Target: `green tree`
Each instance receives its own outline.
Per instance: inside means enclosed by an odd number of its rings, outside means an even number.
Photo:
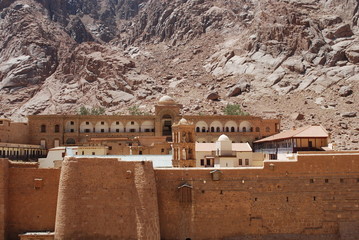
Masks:
[[[86,108],[85,106],[81,106],[79,110],[79,114],[82,115],[103,115],[105,113],[105,109],[102,107],[98,107]]]
[[[130,107],[129,106],[128,110],[131,115],[144,115],[144,114],[139,108],[139,106],[135,105]]]
[[[79,110],[79,114],[82,115],[90,115],[89,108],[88,110],[85,106],[81,106]]]
[[[240,106],[241,105],[235,104],[227,104],[227,105],[224,109],[224,111],[223,111],[225,115],[237,115],[244,116],[248,115],[248,113],[243,111],[242,110]]]

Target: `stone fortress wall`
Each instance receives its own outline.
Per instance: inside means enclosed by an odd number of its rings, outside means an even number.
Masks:
[[[210,172],[214,169],[185,168],[167,169],[153,169],[149,162],[119,162],[115,159],[77,158],[66,160],[61,171],[57,169],[37,169],[30,165],[9,163],[6,159],[0,159],[0,198],[0,227],[1,239],[18,239],[16,235],[28,231],[54,231],[56,224],[55,239],[205,239],[316,239],[355,240],[359,235],[359,153],[321,153],[299,154],[297,162],[287,162],[273,161],[265,162],[264,168],[222,169],[217,181]]]
[[[159,230],[159,222],[156,185],[154,170],[151,162],[120,162],[116,159],[105,159],[67,158],[63,163],[60,182],[56,221],[55,233],[56,239],[160,239]]]

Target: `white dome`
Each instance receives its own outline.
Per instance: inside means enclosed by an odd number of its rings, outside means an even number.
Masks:
[[[164,96],[160,98],[159,103],[162,104],[175,104],[176,102],[169,96]]]
[[[188,121],[184,118],[182,118],[179,122],[178,124],[181,125],[189,125]]]
[[[218,140],[216,141],[223,142],[227,142],[231,140],[228,138],[229,137],[223,134],[218,138]]]

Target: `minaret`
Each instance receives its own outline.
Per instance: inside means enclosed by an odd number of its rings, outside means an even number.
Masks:
[[[182,118],[177,124],[173,124],[172,129],[172,137],[173,141],[172,146],[172,156],[173,154],[172,165],[175,167],[195,167],[195,129],[194,124],[187,121],[186,119]]]

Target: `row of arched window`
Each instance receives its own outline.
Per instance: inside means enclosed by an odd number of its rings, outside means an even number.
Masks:
[[[212,127],[208,128],[204,127],[196,127],[196,132],[252,132],[254,131],[253,127],[248,127],[250,128],[244,127],[243,126],[241,130],[238,126],[237,128],[233,127],[222,127],[224,128],[218,127]],[[260,128],[258,127],[256,127],[255,130],[255,132],[260,132]],[[266,132],[270,132],[270,128],[268,127],[266,127]]]

